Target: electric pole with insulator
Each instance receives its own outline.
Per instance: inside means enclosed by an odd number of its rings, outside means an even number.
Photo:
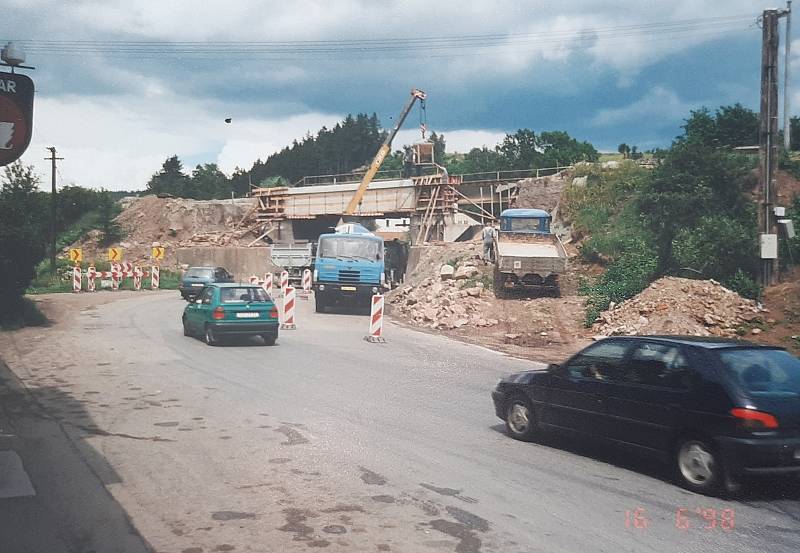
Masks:
[[[51,152],[51,156],[45,160],[51,160],[51,208],[50,239],[51,244],[50,253],[50,266],[51,274],[55,274],[56,270],[56,237],[57,199],[56,181],[57,165],[57,161],[65,159],[56,156],[56,147],[48,147],[47,149]]]

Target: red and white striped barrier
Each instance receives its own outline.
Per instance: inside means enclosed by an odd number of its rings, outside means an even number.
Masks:
[[[312,288],[312,273],[310,269],[304,269],[302,276],[302,286],[303,292],[307,295],[311,292]]]
[[[139,291],[141,290],[142,280],[144,273],[139,267],[134,267],[133,274],[133,278],[134,290]]]
[[[73,285],[73,292],[77,293],[81,291],[81,266],[77,265],[73,267],[73,279],[72,277]]]
[[[262,287],[269,297],[272,298],[273,292],[273,274],[268,272],[269,273],[265,273],[263,282]]]
[[[384,343],[387,341],[382,337],[384,306],[384,296],[380,294],[372,295],[371,302],[371,309],[369,334],[363,338],[368,342],[379,343]]]
[[[287,287],[289,287],[289,275],[287,271],[282,271],[280,274],[280,286],[282,294],[285,298]]]
[[[292,287],[286,287],[284,292],[283,305],[284,318],[280,328],[284,330],[293,330],[297,328],[294,321],[295,301],[295,289]]]
[[[257,275],[251,275],[249,278],[249,283],[252,285],[258,285],[259,283],[259,279]]]
[[[118,264],[112,264],[110,274],[112,281],[112,291],[116,291],[119,290],[120,283],[121,277],[121,266]]]
[[[87,270],[87,291],[91,292],[95,292],[96,288],[95,278],[97,274],[96,270],[94,266],[90,266]]]
[[[151,290],[155,290],[159,289],[160,283],[160,270],[159,266],[155,265],[151,267]]]

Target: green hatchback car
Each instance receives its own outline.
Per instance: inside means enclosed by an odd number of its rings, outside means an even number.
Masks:
[[[202,336],[208,345],[218,345],[226,336],[260,336],[266,345],[274,345],[278,337],[279,321],[278,309],[270,297],[261,287],[245,284],[223,283],[214,283],[205,287],[196,300],[186,305],[182,318],[184,336]]]

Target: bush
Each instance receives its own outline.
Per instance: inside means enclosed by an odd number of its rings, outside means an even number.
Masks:
[[[601,312],[607,309],[611,302],[619,303],[634,296],[646,288],[655,276],[658,262],[655,251],[644,240],[632,240],[622,254],[610,263],[605,273],[599,277],[594,284],[583,283],[579,291],[582,295],[588,296],[586,302],[587,310],[585,323],[587,327],[594,323]]]
[[[762,289],[761,285],[750,275],[738,268],[734,275],[723,282],[726,287],[744,297],[756,300],[761,297]]]

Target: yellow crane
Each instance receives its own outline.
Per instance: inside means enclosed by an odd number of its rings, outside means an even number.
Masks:
[[[411,92],[411,98],[404,107],[395,125],[388,135],[379,149],[356,192],[348,204],[343,214],[345,216],[349,216],[354,214],[360,204],[369,185],[380,168],[384,160],[390,151],[391,143],[417,100],[424,101],[426,97],[425,92],[414,88]]]

